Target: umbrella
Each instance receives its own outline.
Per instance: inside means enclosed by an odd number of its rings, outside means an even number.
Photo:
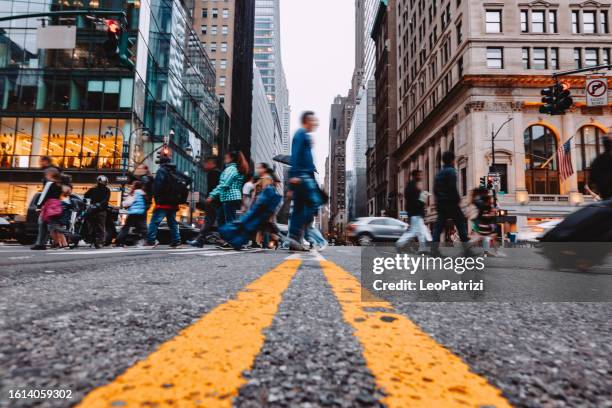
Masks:
[[[290,165],[291,157],[290,155],[285,155],[281,154],[273,157],[273,160],[280,163],[288,165]]]

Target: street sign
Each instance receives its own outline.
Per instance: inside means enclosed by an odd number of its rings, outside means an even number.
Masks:
[[[38,27],[36,30],[36,45],[38,49],[74,49],[76,46],[76,26],[49,26],[45,27]]]
[[[587,106],[591,107],[598,106],[608,106],[608,83],[606,77],[599,77],[597,78],[588,78],[586,81],[586,98]]]

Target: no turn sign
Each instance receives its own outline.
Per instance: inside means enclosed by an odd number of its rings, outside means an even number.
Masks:
[[[601,77],[599,78],[588,78],[586,81],[586,98],[587,106],[591,107],[594,106],[608,106],[608,82],[606,77]]]

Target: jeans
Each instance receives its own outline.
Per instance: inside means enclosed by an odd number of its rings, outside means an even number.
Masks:
[[[125,240],[127,237],[131,228],[135,228],[137,234],[140,240],[147,236],[146,214],[129,214],[124,225],[118,235],[116,239],[116,245],[123,245]]]
[[[197,244],[203,245],[206,241],[207,236],[211,233],[216,220],[219,225],[223,225],[224,218],[222,208],[217,208],[220,207],[218,200],[206,205],[205,209],[206,213],[204,223],[196,239]]]
[[[90,220],[92,230],[92,237],[95,244],[100,245],[104,245],[106,238],[106,222],[107,214],[106,210],[101,210],[97,212],[92,214]]]
[[[47,223],[43,222],[42,216],[39,215],[38,220],[38,231],[37,238],[35,244],[37,246],[44,246],[47,244],[48,238],[48,228]]]
[[[293,209],[290,217],[289,230],[289,236],[300,243],[308,225],[311,224],[322,203],[320,191],[315,179],[310,175],[299,176],[302,183],[292,186],[293,194]]]
[[[410,216],[410,226],[409,230],[402,235],[396,243],[397,248],[402,248],[407,245],[410,241],[416,237],[419,243],[419,250],[422,251],[426,250],[427,236],[426,227],[423,220],[422,216]]]
[[[242,200],[233,200],[231,201],[227,201],[222,203],[222,208],[225,220],[225,223],[230,223],[234,222],[237,218],[237,211],[241,209],[242,204]]]
[[[169,228],[171,237],[171,244],[181,244],[181,239],[178,224],[176,220],[176,210],[170,209],[155,208],[149,226],[147,236],[147,243],[151,245],[155,243],[157,236],[159,225],[165,217]]]
[[[305,239],[314,246],[324,247],[328,245],[327,241],[317,227],[311,224],[306,228],[305,233]]]
[[[452,219],[462,242],[468,242],[469,238],[467,232],[467,225],[465,216],[458,206],[448,208],[442,207],[437,209],[438,213],[433,235],[433,243],[439,243],[441,234],[445,227],[447,219]]]

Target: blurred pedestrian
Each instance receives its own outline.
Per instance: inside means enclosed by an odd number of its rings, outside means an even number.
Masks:
[[[446,151],[442,156],[443,167],[438,173],[435,178],[434,187],[434,192],[436,199],[437,219],[433,234],[432,255],[439,256],[439,249],[440,237],[443,230],[448,229],[446,222],[450,219],[454,224],[456,228],[463,246],[464,255],[471,256],[472,254],[469,248],[469,240],[466,219],[460,207],[461,197],[458,191],[457,184],[457,175],[455,167],[455,154],[450,151]]]
[[[206,243],[213,244],[220,244],[219,240],[212,235],[215,224],[222,225],[224,222],[224,218],[220,207],[221,203],[217,198],[210,201],[206,200],[204,223],[196,239],[186,242],[191,246],[202,248]],[[210,196],[210,193],[215,190],[219,183],[221,172],[218,168],[217,164],[218,160],[216,156],[207,157],[204,163],[204,169],[207,179],[207,196]]]
[[[273,223],[273,217],[281,201],[281,196],[278,192],[273,177],[268,174],[261,177],[261,183],[262,189],[250,209],[235,222],[226,224],[219,229],[222,237],[228,244],[226,247],[239,250],[250,241],[254,234],[258,232],[270,233],[272,244],[276,247],[278,239]]]
[[[225,222],[230,223],[236,220],[236,216],[242,205],[242,189],[245,179],[248,175],[249,171],[249,165],[242,152],[233,151],[226,154],[224,159],[226,166],[221,175],[219,183],[206,200],[207,204],[211,203],[216,199],[220,200]]]
[[[38,227],[37,238],[34,245],[30,248],[33,250],[45,250],[49,235],[48,227],[39,214],[38,221]],[[60,174],[61,172],[60,168],[54,165],[51,158],[48,156],[41,156],[39,159],[39,167],[43,170],[42,187],[44,191],[45,186],[48,181],[46,177],[46,171],[48,168],[52,168],[56,169]],[[37,211],[41,211],[41,207],[37,205]],[[39,198],[38,202],[41,202],[40,198],[42,195]]]
[[[123,203],[123,207],[128,210],[128,214],[125,223],[118,235],[116,239],[116,246],[120,247],[124,246],[127,237],[131,228],[135,228],[138,238],[138,242],[146,237],[147,231],[146,217],[147,207],[146,193],[143,188],[143,183],[136,179],[132,184],[129,192]]]
[[[494,204],[493,197],[486,188],[475,188],[472,193],[472,203],[478,211],[477,217],[473,220],[474,224],[474,230],[482,244],[485,255],[490,256],[505,257],[505,255],[497,246],[497,225],[496,221],[497,213]]]
[[[400,250],[405,249],[410,243],[412,239],[417,238],[419,245],[418,252],[425,252],[428,236],[428,232],[424,222],[425,210],[425,202],[429,193],[423,190],[423,172],[420,170],[415,170],[411,172],[411,179],[406,185],[404,193],[405,210],[408,214],[410,227],[399,239],[396,243],[396,247]]]
[[[46,182],[37,202],[37,211],[40,211],[39,220],[39,234],[41,225],[44,229],[44,241],[38,242],[31,248],[35,250],[42,250],[46,249],[46,242],[48,238],[48,234],[51,233],[54,243],[58,245],[57,228],[60,223],[62,212],[61,200],[62,193],[61,174],[57,167],[49,166],[44,171]]]
[[[305,231],[312,222],[322,202],[321,194],[314,175],[316,171],[312,154],[312,138],[310,134],[318,127],[318,121],[313,111],[305,111],[301,117],[301,127],[294,135],[291,148],[291,168],[289,172],[290,178],[289,182],[293,201],[293,208],[290,219],[289,230],[290,250],[303,251],[308,250],[301,244]]]
[[[170,232],[171,240],[170,247],[175,248],[180,248],[182,243],[178,223],[176,219],[176,214],[180,204],[185,203],[187,199],[191,182],[189,178],[179,173],[169,157],[162,157],[160,160],[160,167],[156,173],[153,188],[153,192],[155,203],[155,207],[149,224],[145,246],[148,247],[153,247],[157,246],[157,235],[160,223],[166,219]]]
[[[603,151],[600,155],[596,157],[591,166],[591,179],[599,195],[602,200],[607,200],[612,198],[612,138],[608,136],[603,139]]]
[[[108,178],[103,175],[98,175],[95,186],[91,188],[85,193],[84,198],[89,200],[90,207],[89,210],[89,220],[92,231],[93,244],[96,249],[100,249],[104,245],[106,238],[106,230],[107,212],[111,193],[108,187]]]
[[[141,163],[136,168],[132,174],[132,178],[131,183],[137,180],[141,182],[141,188],[145,195],[147,210],[147,212],[152,203],[153,195],[153,190],[154,178],[148,166]]]

